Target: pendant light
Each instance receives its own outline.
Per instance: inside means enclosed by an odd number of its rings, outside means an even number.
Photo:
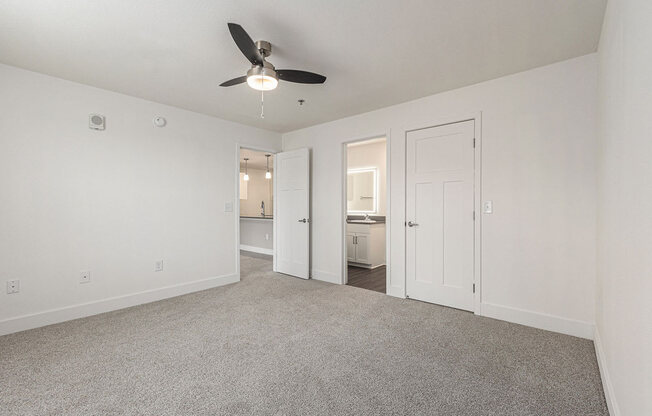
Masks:
[[[267,168],[265,176],[266,179],[271,179],[272,176],[269,167],[269,157],[272,155],[268,154],[265,154],[266,160],[266,164]]]
[[[248,162],[249,158],[244,158],[245,164],[245,170],[244,181],[249,181],[248,168]]]

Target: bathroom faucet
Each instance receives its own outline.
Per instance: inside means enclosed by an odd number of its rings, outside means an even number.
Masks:
[[[265,217],[265,206],[264,201],[261,201],[261,216]]]

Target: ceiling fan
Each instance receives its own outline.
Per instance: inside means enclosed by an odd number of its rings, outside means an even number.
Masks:
[[[310,84],[321,84],[325,82],[326,77],[315,73],[305,71],[289,69],[281,69],[277,70],[271,63],[265,60],[272,53],[272,46],[270,42],[262,40],[254,42],[244,29],[239,24],[233,23],[228,23],[229,30],[237,46],[247,59],[251,62],[252,66],[247,72],[247,75],[238,77],[224,82],[219,86],[224,87],[228,87],[246,82],[252,88],[261,91],[268,91],[276,88],[279,80],[297,83]]]

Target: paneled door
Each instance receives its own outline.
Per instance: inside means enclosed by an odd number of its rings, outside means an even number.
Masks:
[[[473,310],[474,244],[474,120],[407,132],[406,245],[406,294],[410,298],[466,310]]]
[[[305,148],[275,154],[276,195],[275,199],[276,243],[276,271],[282,273],[306,279],[310,278],[310,217],[310,186],[309,151]]]

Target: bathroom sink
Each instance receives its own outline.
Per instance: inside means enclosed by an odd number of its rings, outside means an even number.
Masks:
[[[377,222],[376,220],[370,220],[372,219],[366,220],[363,219],[359,220],[349,220],[348,223],[366,224],[373,224]]]

